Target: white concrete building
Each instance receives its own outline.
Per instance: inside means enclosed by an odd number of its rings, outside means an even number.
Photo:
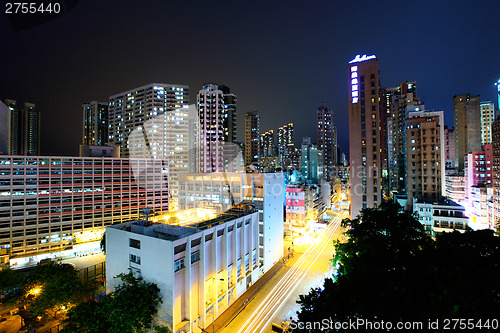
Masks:
[[[106,229],[106,262],[107,292],[112,292],[120,280],[113,277],[123,272],[130,272],[143,277],[146,281],[158,284],[163,302],[160,306],[157,321],[160,325],[166,325],[174,332],[200,332],[210,324],[254,283],[258,280],[262,273],[258,261],[259,239],[259,225],[258,210],[252,205],[243,204],[229,210],[218,217],[191,225],[187,227],[153,223],[144,221],[133,221],[111,226]]]
[[[441,202],[425,202],[414,200],[413,205],[413,212],[418,214],[420,222],[425,226],[427,232],[433,236],[437,233],[444,232],[451,232],[455,230],[464,233],[468,225],[469,219],[466,215],[465,208],[462,206],[452,201],[448,200]]]
[[[185,210],[194,208],[205,207],[216,209],[220,212],[226,211],[231,206],[246,201],[252,202],[259,211],[259,241],[260,245],[259,258],[265,272],[283,257],[283,225],[284,195],[284,182],[283,173],[254,173],[232,172],[215,172],[213,173],[203,173],[183,174],[179,175],[179,199],[178,197],[179,210]]]

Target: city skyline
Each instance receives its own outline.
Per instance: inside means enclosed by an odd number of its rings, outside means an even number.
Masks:
[[[339,133],[339,145],[347,154],[348,146],[345,63],[359,54],[375,54],[380,61],[381,87],[393,87],[404,81],[417,81],[420,96],[429,110],[445,110],[445,124],[452,125],[453,96],[465,93],[480,95],[482,100],[496,101],[496,86],[500,64],[494,57],[496,47],[493,37],[499,23],[483,13],[494,12],[499,5],[492,1],[480,2],[471,9],[462,2],[423,3],[417,7],[406,4],[395,6],[370,3],[357,4],[309,3],[303,2],[287,3],[278,1],[266,5],[265,11],[260,4],[235,4],[222,1],[210,5],[195,1],[168,6],[180,15],[170,15],[170,21],[160,20],[165,5],[134,7],[131,2],[121,2],[118,9],[111,4],[88,1],[78,5],[61,17],[34,28],[12,33],[5,16],[0,17],[0,38],[4,40],[7,52],[0,56],[1,62],[7,64],[0,87],[1,97],[33,101],[40,109],[42,115],[41,154],[46,155],[76,155],[82,134],[81,104],[92,100],[105,101],[121,91],[153,82],[184,84],[197,91],[207,82],[216,82],[229,86],[238,97],[237,141],[244,142],[244,114],[255,109],[261,115],[261,131],[277,128],[287,121],[296,124],[295,145],[299,145],[305,135],[316,141],[314,116],[317,104],[325,102],[333,109]],[[210,34],[215,31],[225,38],[220,48],[210,48],[211,52],[199,54],[195,49],[208,45]],[[407,11],[429,24],[400,28]],[[163,30],[174,43],[149,43],[159,37]],[[400,47],[411,31],[412,45],[420,45],[406,51]],[[463,39],[470,41],[470,45],[456,54],[454,44]],[[363,33],[373,22],[374,34]],[[488,46],[489,52],[474,52],[478,48]],[[133,22],[124,18],[133,11],[135,16]],[[125,52],[129,44],[139,51]],[[22,56],[31,52],[37,53],[37,58]],[[211,66],[201,66],[202,60],[211,62]],[[385,22],[383,26],[374,22],[372,18]],[[99,52],[90,52],[93,47],[101,48]],[[261,24],[250,24],[257,19]]]

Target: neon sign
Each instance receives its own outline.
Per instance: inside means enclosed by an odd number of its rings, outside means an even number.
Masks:
[[[360,55],[356,55],[356,57],[352,60],[349,63],[349,64],[354,63],[366,61],[371,59],[375,59],[377,57],[374,55],[367,56],[366,54],[362,56]]]
[[[352,102],[353,104],[358,103],[359,93],[358,86],[359,88],[358,81],[358,74],[357,72],[358,66],[352,66],[351,69],[351,92]]]

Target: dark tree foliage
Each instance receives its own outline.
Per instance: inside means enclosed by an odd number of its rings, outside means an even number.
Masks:
[[[103,333],[107,332],[112,333],[142,332],[151,327],[153,319],[158,310],[158,306],[162,301],[159,294],[160,290],[154,283],[149,283],[144,281],[140,278],[136,278],[131,274],[120,274],[121,284],[116,287],[114,292],[99,302],[93,300],[79,304],[68,312],[68,316],[64,323],[65,325],[64,332],[88,332]]]
[[[400,206],[392,202],[383,202],[378,208],[366,209],[354,220],[345,219],[343,223],[346,228],[347,243],[337,243],[334,261],[344,266],[336,280],[325,279],[324,289],[313,289],[306,295],[301,295],[298,301],[301,307],[298,317],[299,322],[319,322],[326,318],[342,322],[359,318],[375,321],[421,321],[427,323],[429,319],[460,318],[497,318],[500,311],[500,238],[495,236],[493,230],[472,231],[461,234],[457,232],[440,235],[434,241],[426,235],[422,226],[413,215],[403,212]]]
[[[13,288],[18,287],[21,283],[24,277],[25,276],[21,273],[10,268],[2,268],[4,269],[0,269],[0,293],[4,294],[3,293],[8,291]]]
[[[43,314],[45,311],[51,309],[57,311],[63,306],[67,306],[72,303],[80,302],[88,290],[78,278],[78,272],[70,264],[58,264],[53,262],[49,262],[38,266],[28,275],[22,288],[24,300],[27,303],[29,312],[34,316]]]

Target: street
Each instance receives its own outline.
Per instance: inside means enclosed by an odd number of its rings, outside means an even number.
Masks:
[[[286,318],[294,317],[298,307],[296,303],[299,294],[305,294],[312,288],[321,284],[327,271],[333,248],[333,240],[340,236],[343,231],[340,225],[343,218],[347,216],[346,211],[331,220],[327,227],[313,242],[309,247],[305,247],[302,254],[297,249],[295,257],[266,284],[258,294],[233,321],[228,324],[221,332],[227,333],[234,332],[242,333],[265,332],[271,332],[271,322],[279,323]]]

